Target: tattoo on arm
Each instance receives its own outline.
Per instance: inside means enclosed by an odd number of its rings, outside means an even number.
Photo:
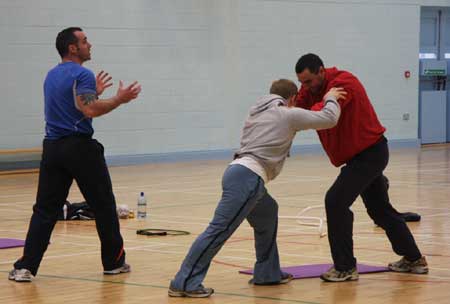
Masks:
[[[98,99],[96,94],[82,94],[84,95],[80,95],[81,100],[82,100],[84,105],[86,106],[90,104],[95,102]]]

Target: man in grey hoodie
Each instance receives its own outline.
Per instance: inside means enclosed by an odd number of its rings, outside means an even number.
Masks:
[[[222,181],[223,193],[212,220],[206,229],[194,242],[174,279],[170,283],[168,294],[173,297],[208,297],[215,291],[211,288],[205,288],[202,284],[212,260],[226,241],[246,218],[254,230],[256,261],[254,268],[254,278],[249,282],[256,285],[270,285],[288,283],[293,276],[281,271],[276,240],[277,231],[278,207],[277,203],[266,190],[265,184],[272,180],[280,173],[297,131],[309,129],[325,129],[334,127],[337,123],[340,115],[340,108],[337,99],[345,99],[346,92],[338,88],[332,88],[324,97],[325,107],[320,111],[315,112],[297,108],[287,107],[288,102],[293,100],[297,93],[297,86],[290,80],[281,79],[273,82],[268,95],[261,97],[250,110],[243,129],[240,149],[236,152],[235,157],[224,173]]]

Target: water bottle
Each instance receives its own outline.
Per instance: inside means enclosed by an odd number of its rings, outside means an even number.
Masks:
[[[147,216],[147,211],[146,213],[147,205],[147,201],[145,197],[144,192],[141,192],[138,198],[137,205],[137,218],[140,219],[145,219]]]
[[[67,216],[68,210],[67,204],[64,204],[63,209],[63,216],[64,220],[67,220]]]

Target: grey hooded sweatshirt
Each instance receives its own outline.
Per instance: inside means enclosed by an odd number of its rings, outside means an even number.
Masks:
[[[287,101],[280,96],[274,94],[261,97],[251,109],[245,122],[242,134],[240,148],[235,154],[235,160],[231,164],[240,164],[248,167],[257,174],[263,170],[267,179],[266,182],[272,180],[280,173],[297,131],[311,129],[326,129],[334,127],[337,123],[340,115],[340,107],[337,101],[333,98],[329,98],[325,101],[325,105],[321,111],[311,111],[299,108],[286,106]],[[255,170],[255,162],[262,167]]]

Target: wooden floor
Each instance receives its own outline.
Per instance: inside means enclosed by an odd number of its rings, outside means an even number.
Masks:
[[[21,256],[22,248],[0,249],[0,303],[221,303],[445,303],[450,303],[450,146],[444,145],[419,149],[400,149],[391,152],[391,159],[386,174],[391,180],[390,199],[400,211],[418,211],[423,217],[421,222],[409,225],[430,265],[429,275],[415,275],[388,273],[361,275],[359,281],[335,284],[321,282],[319,278],[295,280],[285,286],[255,287],[247,284],[249,276],[237,273],[239,269],[251,268],[254,262],[253,235],[248,223],[244,223],[221,250],[212,264],[204,285],[215,288],[216,292],[211,298],[202,300],[171,298],[167,297],[167,288],[193,240],[208,224],[221,193],[220,183],[227,161],[213,161],[146,165],[110,168],[117,202],[135,207],[138,193],[144,190],[150,201],[150,216],[145,222],[134,219],[121,220],[121,228],[132,273],[110,277],[102,275],[97,236],[93,221],[75,222],[58,222],[38,275],[31,284],[7,281],[7,274],[16,258]],[[281,176],[267,187],[280,204],[280,215],[293,215],[306,206],[323,204],[324,195],[339,171],[331,166],[324,155],[289,158]],[[0,176],[0,237],[24,239],[26,233],[37,186],[37,173]],[[327,238],[319,238],[316,228],[298,225],[294,220],[280,219],[278,241],[282,266],[331,262]],[[382,265],[399,258],[393,252],[382,230],[374,226],[366,214],[359,198],[352,208],[355,214],[354,236],[355,252],[359,262]],[[136,229],[148,227],[185,230],[192,232],[189,236],[149,237],[136,235]],[[69,197],[70,202],[82,201],[78,188],[74,186]]]

